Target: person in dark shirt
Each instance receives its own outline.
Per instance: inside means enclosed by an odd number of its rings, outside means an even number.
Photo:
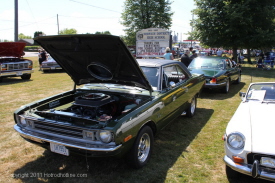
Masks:
[[[186,54],[188,53],[184,53],[181,57],[181,62],[187,67],[188,67],[191,61],[188,55]]]
[[[198,56],[195,50],[194,51],[193,49],[192,54],[190,57],[190,62],[195,58]]]
[[[41,55],[41,60],[42,62],[46,60],[47,58],[46,51],[44,50],[42,50]]]

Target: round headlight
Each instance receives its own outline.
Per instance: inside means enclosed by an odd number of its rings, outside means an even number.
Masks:
[[[238,132],[234,132],[234,133],[229,134],[227,138],[227,144],[232,148],[236,150],[242,149],[243,148],[245,143],[245,139],[243,135],[242,134]]]
[[[20,124],[22,124],[24,126],[28,125],[27,124],[26,120],[25,119],[25,118],[20,116],[19,120],[20,118]]]
[[[103,130],[99,132],[99,137],[102,142],[107,143],[111,142],[112,140],[112,133],[109,131]]]

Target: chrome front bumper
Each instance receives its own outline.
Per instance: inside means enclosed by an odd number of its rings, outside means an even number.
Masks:
[[[52,136],[46,134],[46,135],[41,133],[32,131],[21,127],[16,124],[14,127],[15,131],[17,131],[23,138],[31,140],[36,142],[43,143],[47,142],[52,143],[50,142],[55,143],[66,146],[67,147],[75,148],[89,151],[104,152],[104,153],[109,152],[113,152],[118,150],[122,145],[122,144],[116,146],[116,145],[109,146],[102,144],[94,144],[86,142],[87,143],[79,141],[78,139],[74,140],[68,138]]]
[[[229,166],[232,169],[243,174],[244,174],[254,177],[252,178],[257,178],[274,181],[275,179],[275,170],[268,168],[266,168],[260,167],[259,163],[256,159],[252,165],[250,164],[235,164],[235,162],[227,156],[225,154],[224,159],[224,161],[228,167]]]
[[[12,71],[0,72],[0,77],[3,76],[22,76],[24,74],[30,74],[34,72],[33,68],[32,70],[26,70]]]

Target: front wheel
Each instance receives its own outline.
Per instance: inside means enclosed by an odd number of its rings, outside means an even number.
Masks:
[[[148,126],[146,126],[142,128],[138,134],[132,148],[131,149],[127,156],[127,163],[134,168],[138,169],[146,165],[150,158],[152,152],[153,144],[153,134],[152,129]]]
[[[196,109],[197,101],[197,99],[195,95],[192,99],[191,104],[190,102],[189,106],[187,110],[187,114],[186,112],[187,117],[193,117],[195,113]]]
[[[31,78],[31,74],[25,74],[21,76],[21,79],[25,80],[29,80]]]

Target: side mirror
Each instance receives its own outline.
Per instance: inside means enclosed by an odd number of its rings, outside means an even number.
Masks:
[[[243,92],[239,92],[239,95],[243,101],[245,98],[245,94],[247,93]]]

